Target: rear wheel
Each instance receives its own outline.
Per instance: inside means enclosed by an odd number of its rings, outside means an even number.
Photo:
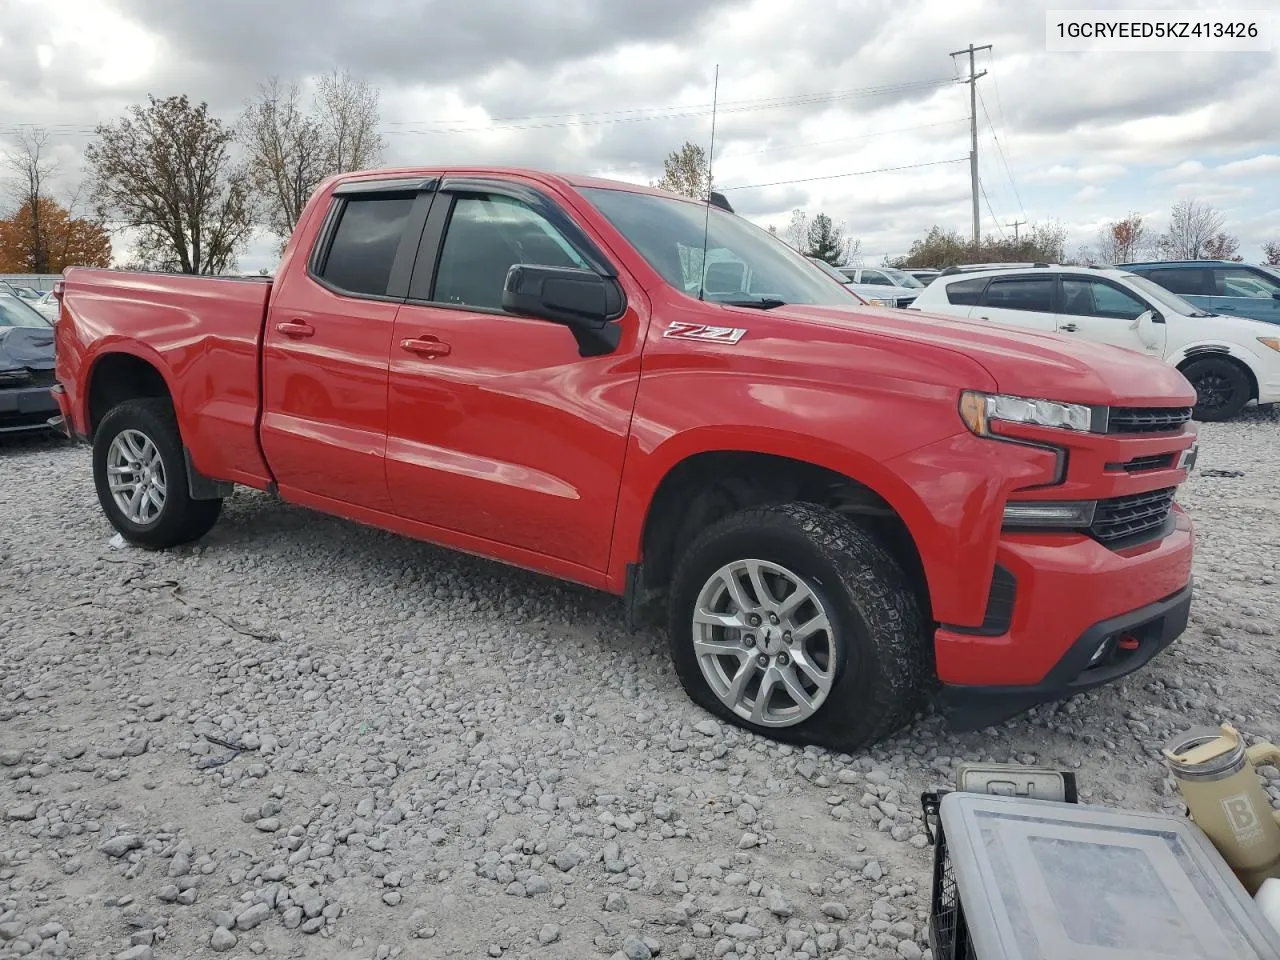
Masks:
[[[130,543],[150,549],[161,549],[196,540],[212,529],[221,511],[222,500],[195,500],[190,497],[185,459],[177,423],[168,400],[150,398],[125,401],[108,412],[95,432],[93,447],[93,473],[99,501],[109,521]]]
[[[1195,419],[1201,421],[1218,421],[1230,419],[1238,414],[1248,402],[1251,396],[1249,379],[1244,369],[1234,360],[1215,356],[1197,359],[1181,370],[1186,378],[1196,390],[1197,400],[1193,413]]]
[[[674,666],[687,693],[699,705],[730,722],[772,738],[851,750],[883,737],[909,720],[921,705],[930,661],[919,607],[898,563],[862,529],[831,511],[813,504],[793,503],[785,506],[747,509],[713,525],[696,538],[678,563],[671,590],[669,635]]]

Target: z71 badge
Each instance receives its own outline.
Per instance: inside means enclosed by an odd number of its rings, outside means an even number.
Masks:
[[[740,341],[747,332],[744,328],[713,326],[678,321],[670,323],[663,334],[663,338],[679,339],[734,344]]]

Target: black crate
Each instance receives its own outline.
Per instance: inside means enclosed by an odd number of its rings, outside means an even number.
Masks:
[[[934,858],[929,929],[929,942],[934,960],[979,960],[973,950],[947,849],[945,834],[938,816],[939,793],[924,793],[922,800],[926,830],[934,842]]]

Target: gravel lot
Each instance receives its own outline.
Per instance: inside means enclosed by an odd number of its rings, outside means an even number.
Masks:
[[[1077,769],[1086,799],[1141,808],[1181,808],[1155,751],[1176,728],[1230,719],[1250,734],[1280,741],[1274,627],[1280,620],[1280,420],[1259,410],[1234,423],[1203,426],[1200,465],[1180,498],[1198,521],[1198,594],[1189,631],[1175,647],[1130,681],[982,732],[953,737],[931,716],[880,749],[853,757],[781,746],[717,724],[682,697],[659,635],[626,636],[617,600],[285,506],[255,492],[237,492],[213,533],[197,546],[162,554],[115,548],[92,491],[87,450],[45,439],[0,444],[0,854],[0,955],[123,958],[252,957],[765,957],[922,958],[932,855],[922,831],[917,797],[966,759],[1055,763]],[[1208,477],[1212,469],[1244,470],[1244,477]]]

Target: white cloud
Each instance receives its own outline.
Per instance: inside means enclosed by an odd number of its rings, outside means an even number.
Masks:
[[[1106,189],[1090,184],[1075,193],[1071,198],[1078,202],[1083,202],[1093,200],[1105,194]]]

